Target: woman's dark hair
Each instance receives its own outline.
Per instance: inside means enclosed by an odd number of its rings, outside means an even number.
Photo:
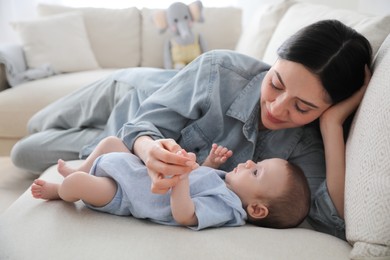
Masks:
[[[337,103],[349,97],[358,90],[364,84],[365,70],[365,66],[371,66],[372,52],[371,46],[367,39],[353,29],[336,20],[324,20],[315,23],[303,28],[284,42],[279,48],[277,53],[280,58],[286,60],[299,63],[318,76],[321,82],[331,99],[332,103]]]

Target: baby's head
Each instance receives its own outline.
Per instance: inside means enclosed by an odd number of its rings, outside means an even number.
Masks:
[[[261,161],[257,163],[250,161],[238,165],[233,171],[228,173],[225,178],[227,186],[239,196],[248,215],[248,222],[259,226],[275,228],[290,228],[299,225],[304,219],[308,213],[310,206],[310,191],[307,180],[302,171],[299,167],[282,159],[276,158]]]

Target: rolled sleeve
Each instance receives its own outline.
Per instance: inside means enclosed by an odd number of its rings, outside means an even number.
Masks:
[[[317,230],[321,232],[327,233],[340,238],[346,240],[345,233],[345,221],[339,217],[336,209],[330,197],[325,180],[320,186],[316,192],[313,199],[308,219],[309,223]]]

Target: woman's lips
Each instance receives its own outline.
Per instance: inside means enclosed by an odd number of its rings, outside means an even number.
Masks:
[[[283,121],[282,121],[272,116],[272,114],[267,110],[266,112],[266,116],[269,121],[275,124],[280,124],[285,122]]]

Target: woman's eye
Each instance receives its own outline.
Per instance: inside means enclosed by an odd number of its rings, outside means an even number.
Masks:
[[[295,104],[295,107],[298,112],[303,114],[309,112],[309,110],[301,109],[298,104]]]
[[[278,87],[277,88],[276,83],[275,85],[272,81],[271,83],[271,87],[274,89],[279,91],[283,89]]]

